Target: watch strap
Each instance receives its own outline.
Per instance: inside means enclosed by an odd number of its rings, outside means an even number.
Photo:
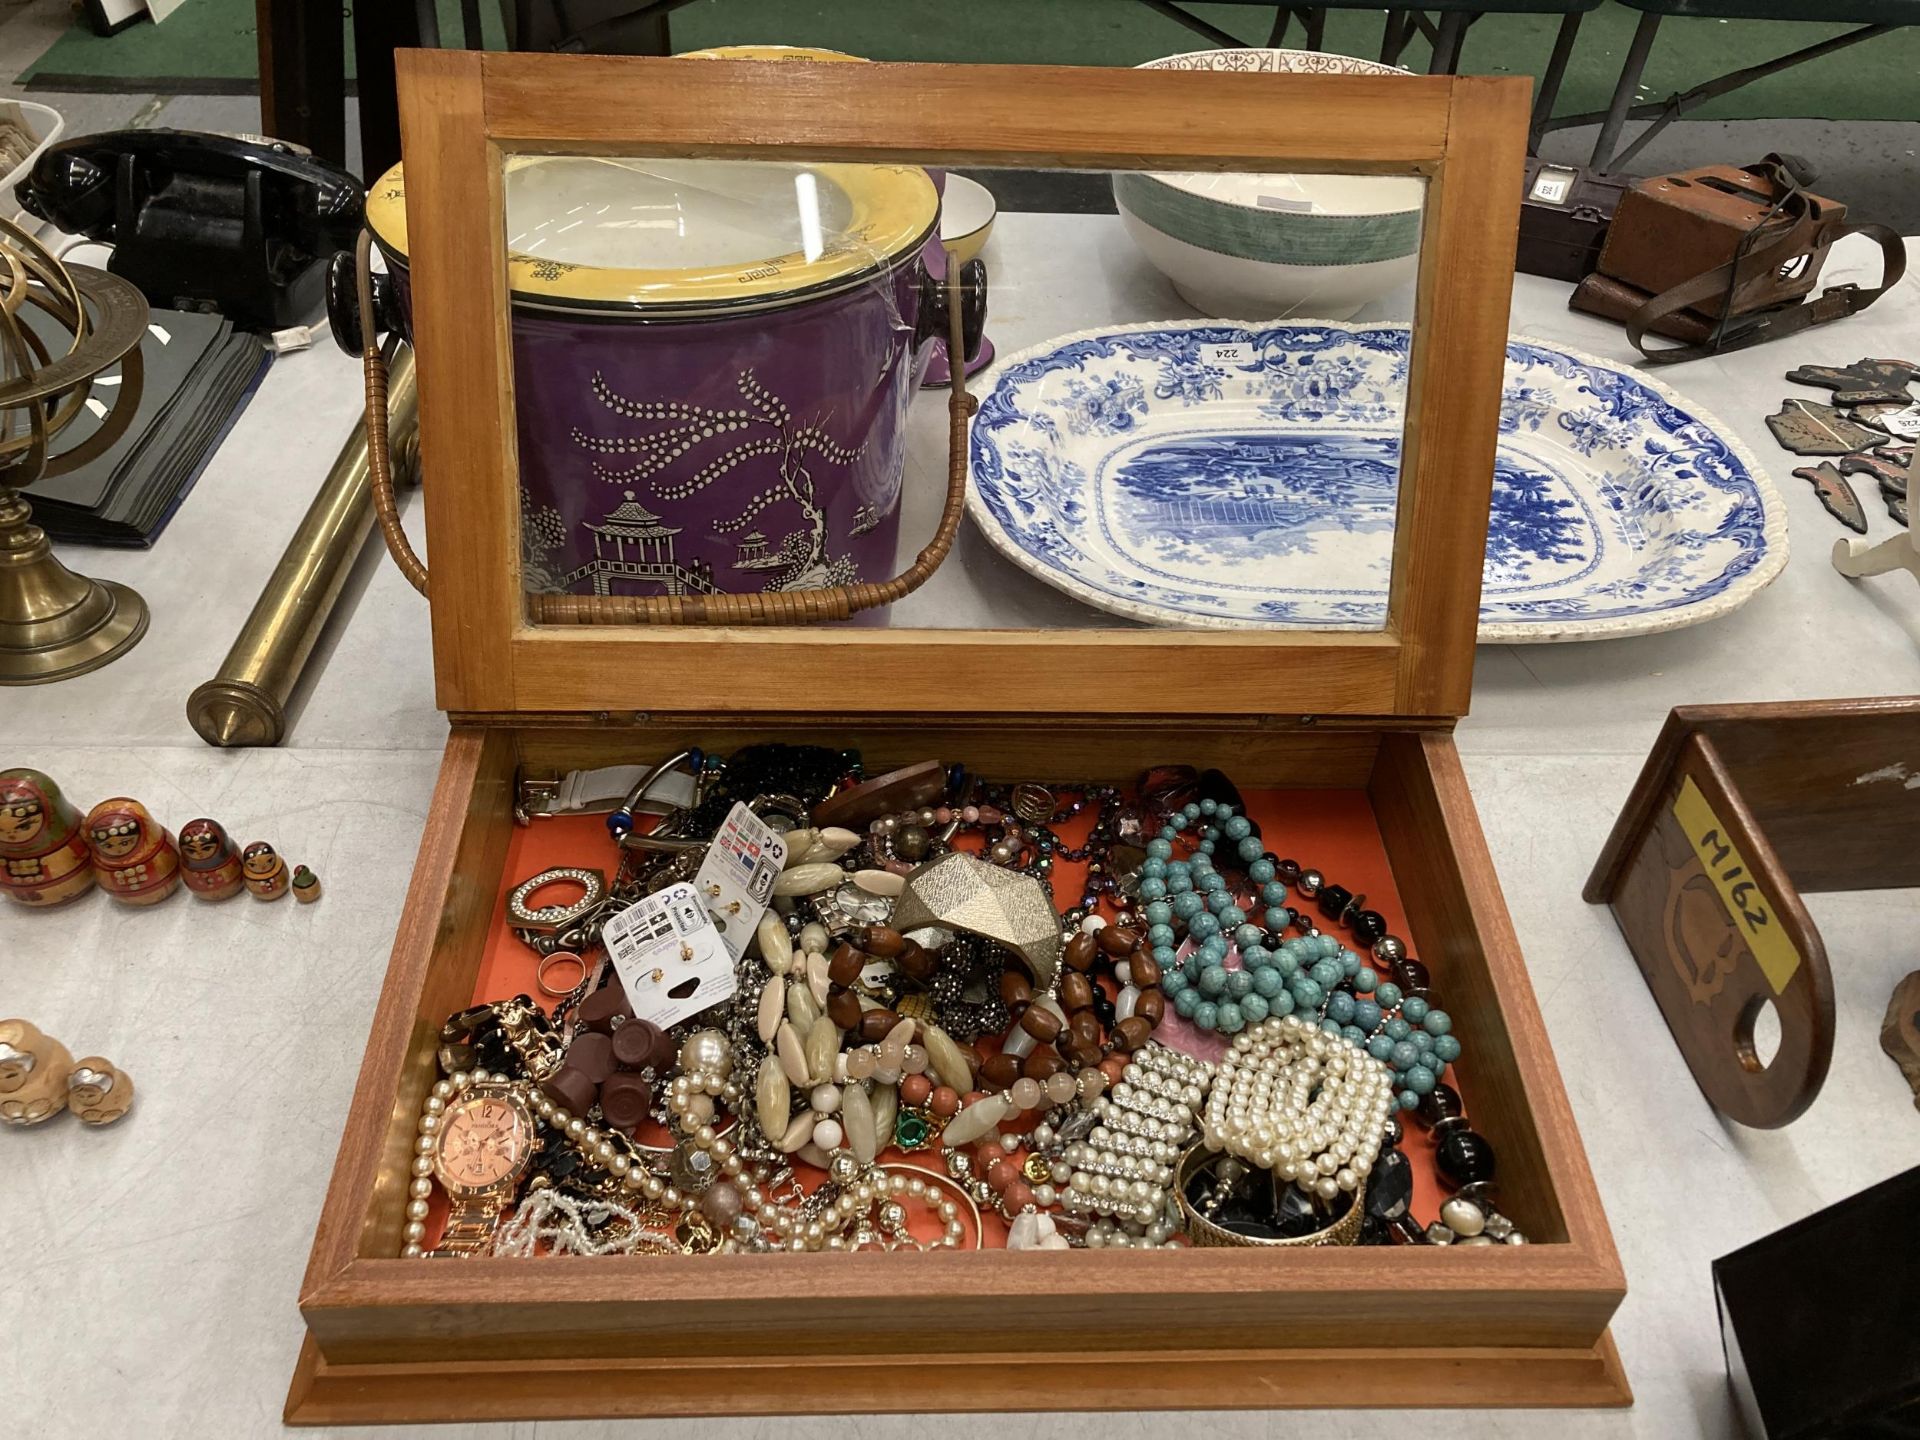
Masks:
[[[617,809],[634,787],[654,771],[651,765],[618,765],[593,769],[569,771],[556,781],[532,781],[522,777],[519,787],[519,817],[527,821],[561,815],[607,813]],[[695,776],[677,767],[658,777],[639,809],[647,814],[665,815],[694,804],[696,794]]]
[[[498,1224],[498,1210],[491,1207],[470,1202],[456,1203],[450,1212],[438,1246],[430,1254],[435,1257],[469,1256],[481,1253],[489,1246]]]

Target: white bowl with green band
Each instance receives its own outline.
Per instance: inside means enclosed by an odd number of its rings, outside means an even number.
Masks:
[[[1416,177],[1379,176],[1120,172],[1113,177],[1117,210],[1131,238],[1193,307],[1213,317],[1347,319],[1370,302],[1415,278],[1425,183]],[[1209,50],[1168,57],[1140,67],[1312,74],[1406,74],[1395,67],[1344,56],[1279,49]]]

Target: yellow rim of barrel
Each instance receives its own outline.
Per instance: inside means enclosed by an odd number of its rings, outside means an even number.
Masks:
[[[515,297],[550,308],[653,310],[708,306],[732,307],[742,301],[767,301],[836,286],[888,265],[903,253],[918,248],[937,222],[938,196],[930,176],[918,167],[826,163],[807,167],[848,197],[850,219],[832,246],[811,260],[800,250],[724,267],[629,268],[590,266],[517,253],[508,256],[509,288]],[[409,252],[403,165],[396,165],[371,189],[365,204],[366,224],[384,252],[404,263]],[[558,157],[512,156],[506,161],[510,171]]]

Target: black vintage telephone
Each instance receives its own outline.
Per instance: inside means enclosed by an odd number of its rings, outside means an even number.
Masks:
[[[107,268],[138,286],[155,307],[218,311],[242,328],[275,330],[309,321],[322,305],[325,259],[351,245],[361,226],[364,189],[353,175],[286,142],[175,130],[129,130],[71,138],[46,150],[15,193],[26,211],[67,231],[116,247]]]

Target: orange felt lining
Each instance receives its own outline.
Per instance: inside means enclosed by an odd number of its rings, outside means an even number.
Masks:
[[[1242,795],[1270,850],[1284,858],[1293,858],[1366,899],[1432,970],[1436,998],[1445,996],[1446,974],[1442,956],[1422,953],[1405,920],[1376,817],[1365,791],[1326,789],[1245,790]],[[511,889],[532,874],[558,865],[600,869],[611,879],[618,867],[619,855],[600,815],[549,818],[514,828],[472,1001],[477,1004],[526,993],[549,1007],[555,1002],[539,993],[536,982],[537,957],[507,925],[506,898]],[[1414,1216],[1431,1219],[1447,1192],[1434,1172],[1432,1143],[1421,1125],[1408,1123],[1402,1147],[1415,1167]],[[1203,1036],[1178,1019],[1170,1005],[1156,1039],[1212,1059],[1223,1048],[1218,1036]],[[1055,900],[1064,908],[1077,902],[1085,876],[1085,865],[1058,861],[1054,873]],[[1065,843],[1078,846],[1092,826],[1092,816],[1084,815],[1056,829]],[[940,1172],[939,1159],[929,1150],[910,1156],[883,1153],[882,1163],[913,1163]],[[1005,1226],[997,1216],[985,1221],[989,1247],[1004,1243]],[[436,1192],[428,1233],[436,1234],[442,1222],[445,1200]],[[1467,1095],[1458,1075],[1450,1071],[1446,1082]]]

